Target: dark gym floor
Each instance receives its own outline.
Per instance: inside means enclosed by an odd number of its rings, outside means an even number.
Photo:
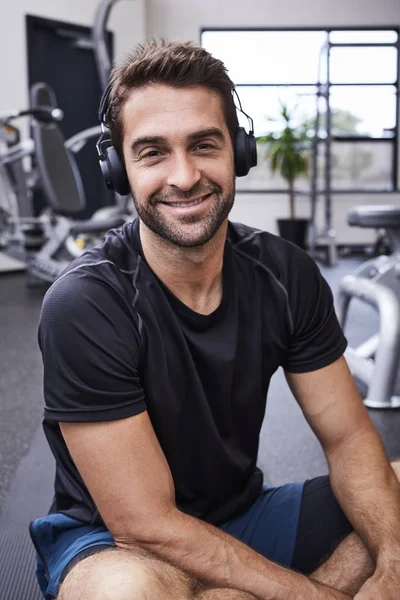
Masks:
[[[43,291],[26,288],[24,274],[4,275],[0,275],[0,513],[4,504],[17,467],[29,449],[42,418],[42,387],[41,356],[38,350],[36,336]],[[286,384],[282,372],[278,372],[273,378],[268,399],[266,418],[261,437],[259,464],[266,472],[269,481],[275,485],[288,481],[299,480],[326,473],[326,463],[318,443],[305,421]],[[382,438],[391,459],[400,457],[400,410],[382,411],[371,410],[370,414]],[[346,331],[350,342],[359,341],[373,333],[378,321],[371,308],[354,301]],[[320,267],[335,294],[339,282],[345,274],[352,272],[359,261],[354,259],[342,259],[335,268]]]

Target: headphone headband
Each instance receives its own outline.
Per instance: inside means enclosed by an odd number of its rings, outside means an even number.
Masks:
[[[98,113],[98,118],[101,124],[107,125],[107,117],[109,110],[109,99],[111,94],[112,88],[111,82],[109,83],[106,88],[102,95],[100,102]]]
[[[233,87],[233,92],[237,99],[239,104],[239,107],[234,107],[238,110],[243,114],[245,115],[249,122],[250,127],[249,128],[249,135],[253,135],[254,137],[254,123],[252,118],[243,110],[240,99],[237,92],[236,87]]]

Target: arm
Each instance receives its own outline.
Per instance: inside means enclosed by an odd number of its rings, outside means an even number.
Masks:
[[[61,430],[73,459],[83,478],[107,526],[113,535],[117,546],[128,550],[139,545],[161,558],[183,569],[210,586],[235,589],[254,594],[258,599],[293,600],[347,599],[348,596],[270,562],[239,541],[215,527],[182,513],[175,506],[173,481],[166,459],[158,442],[147,413],[143,412],[136,416],[115,421],[96,423],[60,423]]]
[[[288,382],[308,422],[320,441],[328,461],[331,477],[332,488],[345,513],[364,542],[373,558],[379,564],[385,565],[400,555],[400,486],[386,456],[383,446],[363,404],[344,357],[330,365],[313,372],[297,374],[286,373]]]

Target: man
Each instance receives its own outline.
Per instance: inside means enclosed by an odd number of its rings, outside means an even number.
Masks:
[[[39,340],[44,359],[45,433],[57,462],[54,501],[48,516],[32,522],[30,531],[38,553],[38,577],[44,596],[61,600],[150,598],[211,600],[234,599],[318,600],[323,599],[391,600],[397,598],[400,580],[400,488],[342,357],[346,343],[335,316],[330,291],[314,263],[304,252],[271,234],[227,222],[234,199],[238,125],[232,93],[234,89],[221,62],[191,43],[152,43],[142,46],[113,73],[106,115],[114,147],[129,180],[139,219],[107,235],[105,242],[74,262],[50,289],[43,304]],[[259,436],[270,378],[281,364],[290,386],[326,454],[331,476],[271,489],[263,488],[261,471],[256,467]]]

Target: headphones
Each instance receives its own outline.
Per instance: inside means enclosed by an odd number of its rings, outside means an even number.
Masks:
[[[98,141],[96,147],[98,153],[100,166],[104,180],[108,189],[113,190],[122,196],[130,194],[130,187],[124,162],[112,144],[108,131],[108,126],[109,100],[112,87],[110,83],[104,92],[100,102],[98,117],[101,124],[102,132]],[[234,155],[235,173],[237,177],[246,176],[251,168],[257,165],[257,151],[253,120],[243,111],[239,97],[235,89],[234,91],[240,107],[237,109],[248,118],[250,126],[250,130],[248,134],[242,126],[238,128],[235,142]]]

